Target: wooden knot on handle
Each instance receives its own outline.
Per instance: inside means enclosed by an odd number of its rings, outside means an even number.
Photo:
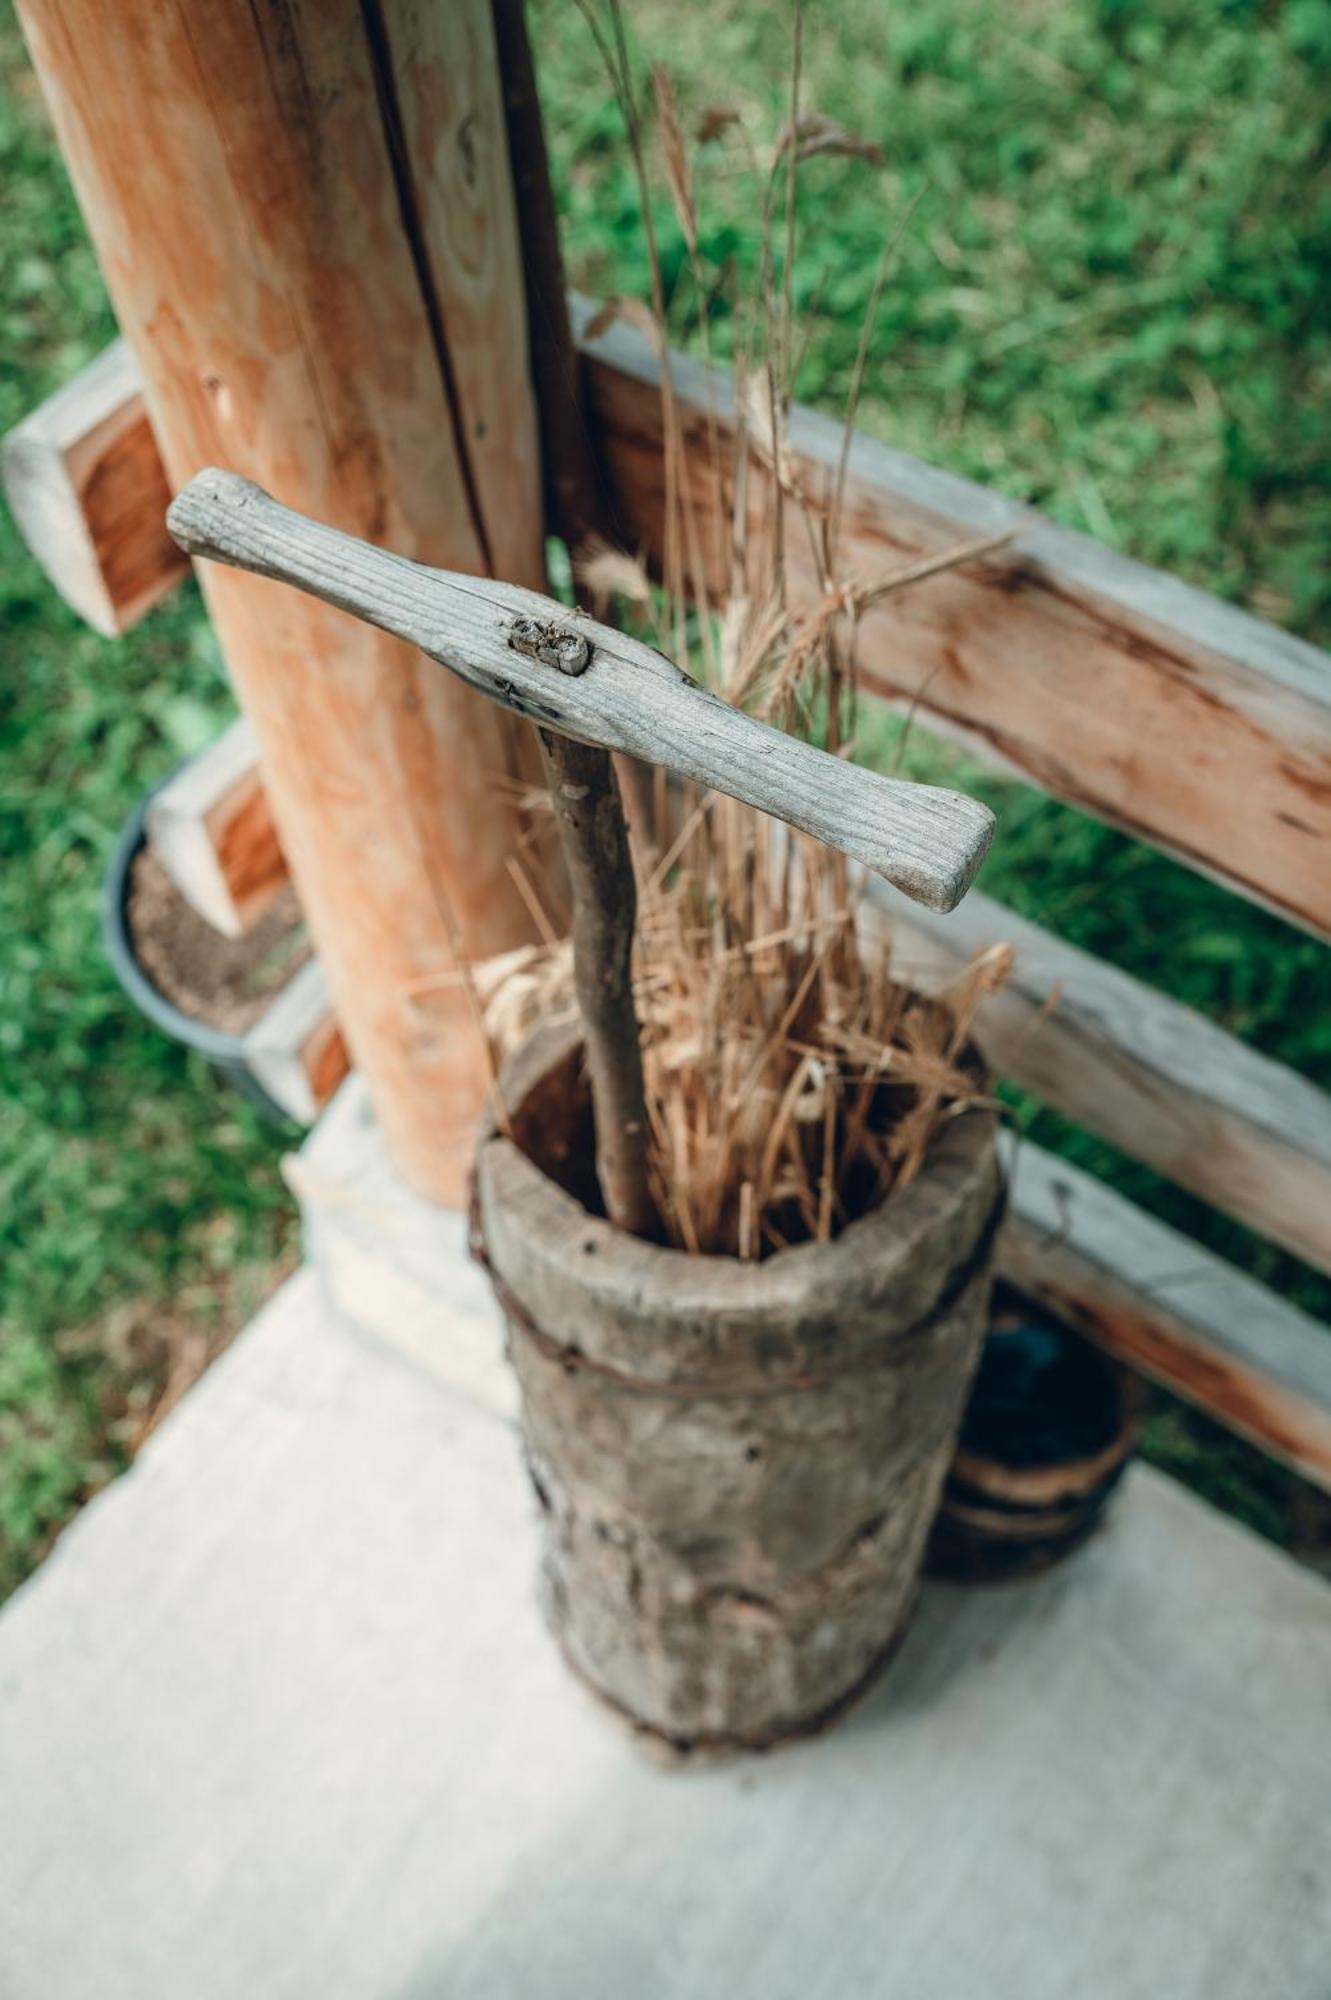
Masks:
[[[514,619],[508,637],[508,645],[513,650],[541,661],[570,676],[578,676],[585,672],[591,661],[591,645],[585,636],[553,622],[525,616]]]

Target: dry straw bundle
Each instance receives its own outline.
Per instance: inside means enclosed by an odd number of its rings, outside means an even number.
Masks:
[[[720,795],[670,795],[658,781],[651,811],[634,813],[639,915],[634,984],[642,1037],[650,1141],[649,1178],[664,1240],[687,1251],[755,1258],[803,1240],[822,1240],[916,1175],[938,1125],[979,1101],[984,1086],[967,1041],[976,1005],[1007,973],[1005,948],[984,954],[949,995],[927,1000],[893,980],[885,951],[865,952],[856,936],[856,885],[845,859]],[[575,575],[595,611],[639,625],[660,649],[737,705],[849,757],[855,744],[855,622],[870,603],[997,546],[994,540],[966,545],[908,569],[869,577],[844,573],[838,557],[851,432],[878,297],[891,260],[885,252],[862,334],[846,415],[846,441],[835,476],[816,491],[802,475],[787,442],[797,333],[791,301],[800,162],[829,152],[874,161],[876,149],[800,103],[800,29],[796,22],[789,118],[764,153],[731,107],[708,106],[687,138],[671,79],[657,67],[650,86],[661,166],[692,265],[704,352],[710,349],[694,163],[698,147],[730,146],[762,185],[760,263],[733,365],[733,395],[710,413],[704,471],[685,451],[670,378],[662,265],[652,218],[646,97],[634,79],[619,1],[579,0],[615,87],[639,184],[653,301],[612,300],[597,317],[602,328],[621,315],[645,330],[661,356],[667,526],[660,577],[652,579],[637,557],[596,542],[575,553]],[[508,1046],[534,1017],[573,1002],[569,954],[551,935],[541,951],[519,953],[481,973],[481,998],[495,1042]],[[819,586],[812,609],[793,605],[786,568],[796,541]]]

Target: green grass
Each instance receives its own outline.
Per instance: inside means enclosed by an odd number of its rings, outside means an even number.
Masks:
[[[842,404],[880,247],[912,196],[917,200],[878,319],[860,419],[869,429],[1325,642],[1331,637],[1331,425],[1331,193],[1328,189],[1331,0],[1023,0],[919,0],[907,11],[864,0],[808,0],[805,100],[884,144],[885,171],[819,161],[806,168],[795,292],[808,334],[798,393],[836,411]],[[275,1138],[129,1012],[100,959],[98,881],[117,829],[139,793],[231,710],[198,601],[183,594],[122,642],[96,640],[62,609],[0,517],[0,1591],[26,1571],[82,1497],[118,1467],[171,1367],[242,1316],[292,1242]],[[1331,953],[1085,818],[965,768],[1003,818],[985,886],[1041,921],[1143,975],[1331,1087]],[[0,430],[96,352],[114,330],[100,282],[7,11],[0,15],[0,171],[7,197],[0,251]],[[571,0],[535,0],[533,21],[572,278],[588,291],[643,289],[640,223],[618,118]],[[778,10],[745,0],[694,8],[630,0],[639,46],[675,69],[686,112],[730,99],[769,136],[781,118],[788,56]],[[1015,1110],[1028,1127],[1324,1315],[1331,1290],[1313,1275],[1023,1100]],[[1154,1426],[1152,1451],[1267,1532],[1288,1532],[1281,1478],[1177,1411]],[[727,305],[754,267],[753,185],[715,148],[703,164],[704,250],[723,353],[732,334]],[[696,310],[679,229],[664,203],[659,216],[680,338],[696,338]],[[932,771],[947,754],[913,735],[907,765]]]
[[[831,159],[806,165],[794,295],[810,337],[796,390],[806,400],[842,407],[881,246],[916,199],[878,319],[861,422],[909,450],[1046,508],[1058,518],[1315,636],[1331,619],[1331,576],[1322,556],[1331,527],[1331,431],[1323,420],[1331,387],[1331,193],[1327,179],[1331,6],[1327,0],[1017,0],[928,0],[893,9],[872,0],[806,0],[804,101],[883,145],[885,172]],[[534,30],[572,276],[593,292],[643,290],[643,241],[619,117],[568,0],[536,0]],[[687,110],[730,101],[770,140],[785,114],[790,50],[782,13],[749,0],[682,9],[669,0],[628,0],[643,56],[669,62]],[[702,256],[718,290],[719,346],[726,347],[726,306],[754,270],[757,232],[753,184],[731,146],[704,150]],[[664,196],[657,214],[680,327],[696,317],[682,234]]]

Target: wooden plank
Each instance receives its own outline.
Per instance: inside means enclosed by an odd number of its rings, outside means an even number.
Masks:
[[[1331,1331],[1071,1165],[1025,1142],[1018,1148],[1010,1217],[1000,1244],[1000,1268],[1011,1283],[1113,1354],[1198,1407],[1324,1488],[1331,1491]]]
[[[1321,1484],[1331,1483],[1331,1331],[1079,1170],[1024,1143],[1016,1151],[1011,1211],[1000,1245],[1000,1262],[1007,1280],[1130,1364]],[[452,1365],[449,1318],[457,1291],[448,1273],[452,1248],[429,1209],[402,1186],[385,1154],[361,1086],[353,1079],[287,1170],[302,1205],[303,1227],[333,1303],[395,1346],[407,1345],[433,1369]],[[476,1391],[473,1355],[467,1362],[467,1393]]]
[[[244,1053],[254,1074],[280,1108],[297,1122],[309,1126],[346,1077],[350,1065],[345,1043],[333,1012],[326,978],[317,958],[306,962],[244,1037]]]
[[[23,541],[65,601],[98,631],[110,637],[128,630],[187,574],[189,566],[165,530],[164,513],[171,494],[145,407],[139,369],[126,343],[118,340],[5,436],[0,447],[0,469],[6,498]]]
[[[978,1036],[995,1068],[1083,1126],[1317,1267],[1331,1272],[1331,1098],[1288,1068],[1264,1056],[1184,1006],[974,891],[953,915],[939,919],[870,882],[861,909],[868,928],[893,937],[893,964],[902,977],[933,991],[953,980],[977,950],[1001,940],[1014,947],[1014,969],[1007,986],[981,1003]]]
[[[132,28],[94,0],[22,0],[21,19],[123,331],[136,350],[172,490],[205,464],[234,464],[318,515],[426,561],[542,581],[544,548],[539,455],[527,355],[525,299],[489,0],[426,8],[414,0],[329,0],[322,6],[218,0],[203,8],[140,0]],[[395,641],[309,599],[236,574],[215,572],[205,586],[215,629],[242,707],[253,722],[287,857],[343,1022],[393,1145],[419,1184],[440,1199],[461,1197],[486,1073],[473,1020],[453,972],[459,949],[485,956],[531,937],[532,919],[507,866],[526,829],[519,797],[540,769],[531,735]]]
[[[857,433],[851,452],[844,535],[845,563],[869,578],[977,537],[1011,530],[1017,539],[1004,551],[883,599],[860,623],[857,652],[865,684],[995,762],[1323,936],[1331,927],[1331,664],[1319,650],[1175,580],[1115,554],[1025,508]],[[659,560],[663,548],[664,480],[658,362],[643,336],[618,323],[585,347],[591,399],[622,511],[622,537]],[[675,356],[672,365],[694,490],[705,527],[719,499],[708,443],[708,395],[724,434],[733,403],[729,381]],[[797,470],[816,494],[828,490],[841,451],[841,426],[800,408],[790,426]],[[813,597],[805,524],[793,519],[787,569],[796,592]],[[702,532],[703,550],[726,551],[725,536]]]
[[[238,938],[265,914],[288,881],[288,871],[262,781],[252,725],[240,717],[153,795],[146,813],[146,833],[151,848],[171,880],[194,909],[225,936]]]

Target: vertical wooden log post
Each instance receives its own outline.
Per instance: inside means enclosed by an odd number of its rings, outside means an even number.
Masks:
[[[489,0],[140,0],[131,11],[86,0],[20,0],[19,12],[122,326],[143,367],[151,413],[173,487],[208,462],[233,466],[315,516],[429,562],[540,586],[544,576],[539,454],[527,354],[526,308]],[[343,1025],[398,1164],[421,1190],[443,1202],[459,1199],[486,1070],[455,974],[455,947],[485,955],[528,936],[529,918],[507,867],[517,829],[516,784],[540,773],[530,733],[400,643],[307,597],[246,575],[213,569],[204,582],[221,647],[260,744],[268,793]]]

